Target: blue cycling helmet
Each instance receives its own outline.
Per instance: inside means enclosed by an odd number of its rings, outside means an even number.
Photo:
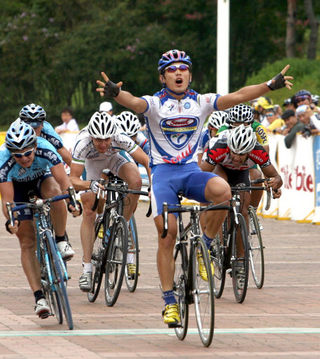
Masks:
[[[171,50],[170,50],[163,54],[162,55],[158,63],[158,72],[163,73],[166,67],[173,63],[178,62],[182,62],[188,64],[191,70],[192,65],[191,58],[183,51],[175,49]]]
[[[46,118],[46,113],[44,109],[40,106],[32,103],[32,104],[27,105],[22,108],[19,114],[19,117],[24,121],[28,123],[35,122],[43,122]]]
[[[311,95],[311,94],[308,90],[302,89],[295,94],[293,98],[293,103],[296,109],[298,106],[299,99],[301,101],[303,101],[305,99],[309,99],[311,103],[312,98]]]
[[[10,126],[7,132],[5,140],[5,144],[8,150],[13,152],[21,150],[27,148],[35,146],[37,139],[36,133],[32,127],[28,124],[23,121],[19,118],[13,122]]]

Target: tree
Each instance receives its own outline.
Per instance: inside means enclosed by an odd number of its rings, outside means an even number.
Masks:
[[[309,22],[311,30],[310,33],[308,49],[307,56],[308,59],[316,59],[317,46],[318,34],[318,22],[315,16],[313,9],[312,0],[304,0],[305,10],[308,17]]]
[[[295,33],[296,11],[296,0],[288,0],[287,3],[287,16],[286,37],[286,43],[285,41],[286,49],[286,57],[291,58],[295,56],[295,50],[296,38]]]

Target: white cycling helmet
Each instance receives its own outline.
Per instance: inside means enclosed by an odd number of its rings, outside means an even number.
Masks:
[[[19,117],[24,121],[28,123],[33,122],[43,122],[46,118],[46,113],[44,109],[39,105],[33,103],[27,105],[22,108],[19,114]]]
[[[5,144],[8,150],[13,152],[25,149],[25,148],[34,147],[36,143],[37,139],[36,134],[34,130],[30,125],[19,118],[13,122],[10,126],[7,132],[5,139]]]
[[[231,126],[235,123],[242,123],[251,124],[254,120],[253,112],[251,107],[247,105],[243,104],[239,104],[229,109],[229,117],[227,121]]]
[[[208,125],[212,126],[213,128],[218,129],[224,125],[225,125],[228,118],[228,114],[226,112],[222,111],[215,111],[209,116],[208,121]]]
[[[253,130],[250,126],[246,126],[242,124],[232,130],[231,131],[227,140],[227,144],[231,151],[238,154],[243,154],[251,152],[255,146],[256,142],[256,136]]]
[[[138,117],[129,111],[122,111],[117,117],[117,124],[120,130],[120,131],[124,132],[127,136],[131,137],[136,135],[140,129],[141,127],[140,121],[139,121]]]
[[[89,122],[88,127],[88,131],[90,135],[91,136],[98,139],[107,139],[113,136],[116,132],[117,128],[116,123],[114,118],[106,112],[95,112],[92,116]]]

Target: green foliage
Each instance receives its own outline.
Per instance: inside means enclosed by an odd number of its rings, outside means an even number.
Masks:
[[[82,124],[86,123],[102,101],[96,91],[96,80],[100,78],[100,71],[105,71],[114,82],[124,81],[123,88],[138,96],[155,93],[160,87],[157,69],[157,62],[162,53],[172,48],[184,49],[191,56],[193,63],[193,78],[192,87],[199,92],[214,92],[216,85],[215,63],[216,49],[216,2],[209,0],[160,0],[156,2],[148,0],[67,0],[1,0],[0,31],[0,90],[2,115],[0,121],[0,126],[14,121],[23,105],[33,102],[43,105],[48,114],[49,120],[55,124],[60,123],[60,110],[66,106],[72,106],[75,111],[75,116]],[[260,70],[268,62],[273,62],[284,57],[285,48],[284,44],[286,20],[286,2],[275,0],[231,1],[230,64],[230,87],[232,91],[243,85],[249,75]],[[303,39],[306,27],[302,20],[298,35]],[[122,110],[115,102],[115,112]]]
[[[313,94],[320,94],[320,60],[311,60],[305,59],[292,58],[288,59],[283,59],[267,65],[258,72],[249,77],[246,84],[249,85],[264,82],[272,78],[284,68],[289,63],[291,67],[286,74],[294,77],[293,81],[294,85],[291,91],[285,88],[277,91],[271,91],[267,94],[273,101],[276,104],[282,105],[284,99],[291,97],[298,91],[302,89],[307,89]]]

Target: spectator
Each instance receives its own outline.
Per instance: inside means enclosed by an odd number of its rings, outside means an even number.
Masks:
[[[293,102],[293,98],[294,96],[291,98],[289,98],[285,99],[282,106],[284,107],[285,111],[288,110],[294,110],[295,112],[295,107]]]
[[[312,102],[311,97],[311,93],[308,91],[304,89],[299,91],[293,96],[293,103],[295,108],[299,107],[301,105],[308,105],[310,106]]]
[[[271,106],[269,106],[264,112],[265,118],[262,122],[261,124],[266,128],[268,132],[273,132],[274,129],[280,128],[285,125],[283,119],[280,118],[276,111],[275,107]]]
[[[111,103],[106,101],[101,103],[99,108],[99,112],[107,112],[108,114],[113,115],[113,107]]]
[[[262,123],[263,120],[265,119],[264,112],[265,109],[272,105],[272,101],[271,99],[267,97],[262,96],[258,98],[254,108],[255,117],[255,121],[256,120]]]
[[[311,107],[315,112],[320,114],[320,108],[318,107],[319,99],[320,98],[319,95],[313,95],[311,96],[312,104],[311,102]]]
[[[295,111],[291,109],[290,109],[288,110],[287,110],[283,113],[282,118],[285,122],[285,126],[282,132],[283,135],[285,135],[285,139],[284,140],[286,148],[290,148],[295,138],[297,133],[304,130],[304,124],[298,121],[296,114],[295,116]]]
[[[319,134],[320,130],[320,122],[319,115],[314,113],[314,112],[310,107],[309,105],[303,104],[305,105],[300,105],[296,110],[296,116],[297,114],[299,120],[305,125],[305,130],[304,128],[303,135],[306,137],[313,135]]]
[[[69,108],[64,108],[61,112],[61,118],[63,122],[62,124],[56,127],[55,126],[55,131],[59,134],[61,134],[70,131],[79,131],[79,128],[77,122],[73,117],[73,113],[71,109]]]

